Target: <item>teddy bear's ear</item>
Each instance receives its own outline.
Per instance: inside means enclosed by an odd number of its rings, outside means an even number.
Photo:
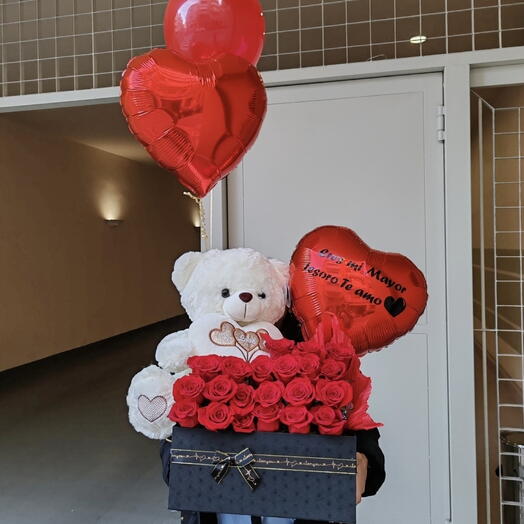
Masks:
[[[196,266],[200,261],[203,254],[200,252],[187,252],[178,258],[175,262],[172,274],[172,281],[180,293],[182,292]]]
[[[281,277],[283,282],[283,285],[287,286],[289,279],[289,264],[283,262],[277,259],[271,258],[269,260],[270,262],[277,271]]]

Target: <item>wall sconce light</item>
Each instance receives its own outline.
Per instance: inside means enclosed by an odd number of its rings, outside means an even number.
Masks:
[[[194,207],[192,210],[191,217],[191,221],[192,223],[195,228],[200,228],[201,226],[201,219],[198,207]]]
[[[122,224],[123,220],[119,219],[104,219],[104,221],[108,226],[113,228],[116,227],[120,226]]]
[[[106,177],[101,177],[97,182],[96,192],[95,193],[96,203],[101,217],[109,227],[117,227],[122,223],[122,219],[125,214],[125,203],[123,193],[116,180]]]

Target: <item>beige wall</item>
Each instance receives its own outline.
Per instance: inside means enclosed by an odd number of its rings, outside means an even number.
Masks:
[[[130,330],[182,313],[178,298],[170,279],[172,263],[183,251],[199,249],[199,234],[192,222],[194,204],[182,194],[182,188],[173,176],[155,167],[142,164],[89,147],[33,131],[29,128],[13,123],[12,118],[2,117],[0,121],[0,371]],[[102,213],[125,220],[119,227],[111,228],[103,221]]]

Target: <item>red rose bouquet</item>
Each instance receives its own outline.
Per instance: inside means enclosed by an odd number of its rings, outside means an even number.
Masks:
[[[371,379],[363,375],[360,369],[360,361],[350,340],[341,330],[336,318],[328,317],[319,327],[314,337],[308,341],[296,343],[286,339],[274,340],[268,337],[264,340],[268,356],[259,356],[251,362],[235,357],[221,357],[216,355],[194,356],[187,360],[192,372],[176,381],[173,387],[174,404],[169,414],[170,419],[183,427],[195,427],[199,425],[214,431],[231,427],[235,432],[250,433],[256,431],[277,431],[286,430],[292,433],[310,433],[313,426],[320,434],[341,435],[346,430],[352,431],[375,428],[382,425],[373,421],[367,412],[371,385]]]

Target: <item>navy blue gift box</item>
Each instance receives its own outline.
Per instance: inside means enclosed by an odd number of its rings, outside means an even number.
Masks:
[[[190,429],[174,426],[172,436],[169,500],[169,509],[219,513],[226,513],[295,518],[355,524],[356,438],[352,436],[331,436],[311,434],[303,435],[299,434],[260,432],[245,434],[229,432],[213,432],[200,428]]]

